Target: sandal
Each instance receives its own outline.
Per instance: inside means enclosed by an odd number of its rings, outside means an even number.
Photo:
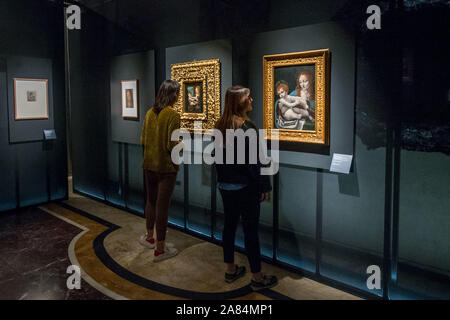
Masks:
[[[244,276],[246,272],[246,270],[245,266],[237,266],[236,264],[235,272],[231,274],[227,273],[225,273],[225,280],[227,283],[231,283],[240,278]]]

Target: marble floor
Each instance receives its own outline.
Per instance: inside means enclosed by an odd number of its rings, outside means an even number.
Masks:
[[[110,298],[81,280],[81,290],[68,290],[66,283],[67,279],[70,275],[66,273],[68,266],[71,265],[68,254],[68,248],[72,239],[80,233],[80,229],[35,207],[10,212],[2,213],[0,219],[0,300],[102,300]]]
[[[355,296],[268,264],[263,263],[263,270],[278,276],[280,282],[275,288],[254,292],[249,287],[250,273],[232,284],[224,283],[223,276],[222,250],[220,246],[199,239],[174,229],[168,228],[167,240],[181,251],[176,257],[157,263],[152,263],[153,250],[142,247],[138,241],[139,236],[145,232],[145,222],[143,218],[82,196],[71,194],[69,200],[17,211],[1,216],[0,231],[0,287],[0,299],[162,299],[235,299],[262,300],[267,299],[322,300],[347,300],[360,299]],[[81,269],[81,290],[67,289],[66,281],[69,276],[66,272],[68,265],[78,265]],[[235,262],[249,266],[245,256],[237,252]]]

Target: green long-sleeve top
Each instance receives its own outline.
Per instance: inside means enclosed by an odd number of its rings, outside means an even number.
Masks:
[[[154,112],[152,107],[146,114],[141,135],[141,143],[144,147],[143,169],[161,173],[178,172],[179,166],[174,164],[171,159],[171,152],[174,146],[178,144],[178,141],[171,141],[171,136],[173,131],[180,128],[180,115],[170,106],[163,108],[158,115]]]

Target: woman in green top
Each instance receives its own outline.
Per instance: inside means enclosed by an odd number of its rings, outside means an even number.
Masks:
[[[178,166],[173,163],[171,159],[171,150],[180,142],[176,141],[171,141],[171,136],[173,131],[180,128],[180,116],[172,107],[179,97],[180,89],[180,83],[170,80],[165,80],[160,87],[153,106],[146,114],[141,135],[141,143],[144,148],[144,154],[143,165],[146,189],[146,204],[145,209],[147,233],[140,238],[140,243],[146,247],[151,248],[155,248],[154,257],[155,262],[161,261],[175,256],[179,251],[175,248],[166,246],[165,242],[168,220],[168,211],[173,190],[175,185]],[[154,230],[156,224],[156,244],[154,237]]]

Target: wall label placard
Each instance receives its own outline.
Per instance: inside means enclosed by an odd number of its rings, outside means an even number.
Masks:
[[[349,155],[343,154],[333,153],[332,162],[330,168],[330,172],[335,172],[349,174],[352,162],[353,156],[354,155]]]
[[[55,130],[53,129],[49,130],[45,130],[43,131],[44,135],[44,139],[47,140],[55,140],[57,139]]]

